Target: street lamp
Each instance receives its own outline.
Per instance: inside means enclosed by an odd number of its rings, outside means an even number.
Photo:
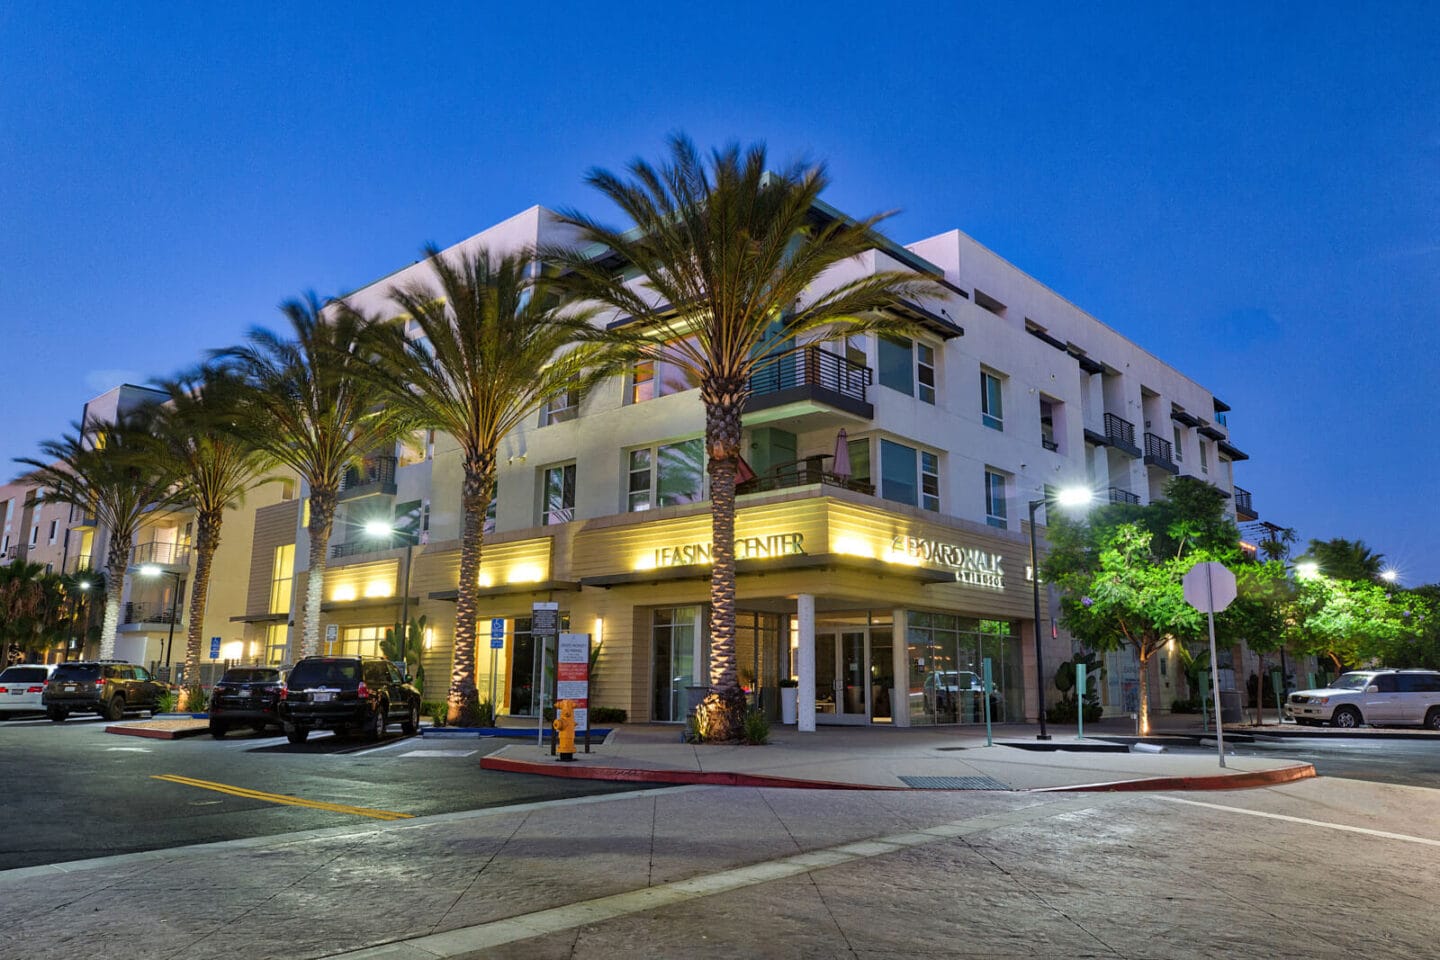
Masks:
[[[404,536],[406,545],[403,578],[401,634],[398,638],[402,651],[408,639],[409,622],[408,611],[411,566],[415,537],[408,532],[399,530],[390,522],[382,520],[372,520],[365,524],[364,531],[367,536],[377,539],[391,539],[397,535]]]
[[[177,617],[178,601],[182,579],[180,574],[172,571],[168,573],[175,581],[169,618],[169,633],[166,646],[165,663],[168,677],[172,669],[172,656],[175,625]],[[140,567],[139,572],[143,576],[149,578],[155,578],[167,572],[156,564],[145,564]]]
[[[79,628],[81,632],[78,645],[78,654],[83,658],[86,630],[88,626],[88,616],[80,617],[81,611],[88,613],[87,604],[91,582],[87,579],[77,579],[76,586],[81,592],[81,596],[76,606],[75,614],[72,618],[72,629],[76,620],[79,620]],[[69,649],[67,645],[65,660],[69,659]]]
[[[1047,494],[1040,499],[1030,501],[1028,505],[1030,536],[1030,560],[1034,610],[1034,634],[1037,692],[1040,729],[1036,739],[1043,741],[1051,740],[1046,727],[1045,683],[1043,673],[1043,661],[1040,608],[1040,595],[1036,525],[1036,512],[1043,505],[1055,504],[1064,507],[1076,507],[1086,505],[1093,501],[1093,492],[1087,487],[1069,487],[1059,491],[1052,497]],[[1084,709],[1084,691],[1080,691],[1079,709]]]
[[[1399,578],[1399,574],[1397,570],[1390,568],[1380,572],[1380,577],[1388,583],[1393,584],[1397,582]]]

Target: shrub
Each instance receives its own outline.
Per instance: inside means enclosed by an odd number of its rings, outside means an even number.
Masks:
[[[465,703],[460,713],[459,725],[463,727],[494,727],[495,713],[493,703],[487,699],[482,701],[472,698]]]
[[[626,723],[628,719],[628,712],[623,709],[603,706],[591,708],[589,716],[591,724],[618,723]]]
[[[179,701],[179,691],[171,687],[166,693],[159,695],[156,699],[155,704],[154,713],[174,713],[178,709]]]
[[[448,712],[448,707],[446,702],[442,701],[423,701],[421,708],[422,714],[431,718],[436,726],[443,726],[446,720]]]
[[[768,743],[770,724],[762,711],[753,708],[746,713],[743,724],[742,735],[745,742],[752,745],[762,745]]]
[[[209,693],[197,684],[186,688],[186,710],[190,712],[204,712],[208,709]]]
[[[1047,721],[1051,723],[1064,724],[1076,723],[1078,719],[1077,700],[1073,695],[1066,694],[1058,701],[1047,708],[1046,715]],[[1096,696],[1086,697],[1084,718],[1087,723],[1092,723],[1100,720],[1103,715],[1103,708]]]

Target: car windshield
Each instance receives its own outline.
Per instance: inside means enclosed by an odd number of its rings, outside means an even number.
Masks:
[[[289,686],[293,688],[320,685],[343,685],[355,683],[359,678],[359,661],[344,659],[303,660],[295,666],[288,679]]]
[[[58,667],[51,679],[56,682],[89,680],[93,680],[100,676],[101,670],[101,665],[92,663],[84,664],[63,664]]]
[[[32,682],[43,681],[47,679],[47,670],[43,667],[32,667],[11,667],[0,673],[0,683],[7,682]]]
[[[1333,689],[1362,690],[1370,683],[1373,675],[1358,673],[1347,673],[1329,683],[1329,687]]]
[[[222,683],[252,683],[275,682],[279,681],[279,670],[272,668],[227,669],[221,680]]]

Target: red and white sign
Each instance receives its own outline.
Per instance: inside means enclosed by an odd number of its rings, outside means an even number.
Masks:
[[[588,730],[588,703],[590,640],[589,634],[561,633],[557,645],[556,701],[569,699],[575,703],[576,733]]]

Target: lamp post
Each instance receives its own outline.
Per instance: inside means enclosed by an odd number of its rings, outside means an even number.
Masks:
[[[165,655],[165,664],[168,677],[172,670],[172,662],[173,642],[182,578],[180,574],[172,571],[167,574],[174,578],[174,587],[169,618],[169,630]],[[153,578],[168,572],[162,570],[158,565],[146,564],[139,569],[140,574],[148,578]]]
[[[1040,586],[1036,526],[1036,513],[1039,508],[1053,503],[1062,506],[1082,506],[1093,501],[1093,492],[1088,487],[1071,487],[1059,491],[1054,497],[1044,496],[1040,499],[1029,501],[1028,507],[1030,536],[1030,563],[1033,592],[1034,634],[1038,714],[1040,729],[1036,740],[1047,741],[1051,739],[1047,731],[1040,607]],[[1084,709],[1084,691],[1079,691],[1079,709]]]
[[[403,575],[401,633],[397,639],[403,652],[408,641],[409,620],[408,613],[410,575],[415,537],[408,532],[397,530],[391,522],[377,520],[366,522],[364,529],[366,534],[374,539],[392,538],[398,535],[404,537],[406,548]]]
[[[75,584],[81,593],[72,622],[72,627],[78,619],[80,634],[78,648],[78,654],[83,660],[85,639],[88,626],[88,609],[87,604],[91,582],[87,579],[78,579]],[[65,656],[67,662],[70,658],[68,644]],[[85,616],[81,617],[81,611],[85,612]]]

